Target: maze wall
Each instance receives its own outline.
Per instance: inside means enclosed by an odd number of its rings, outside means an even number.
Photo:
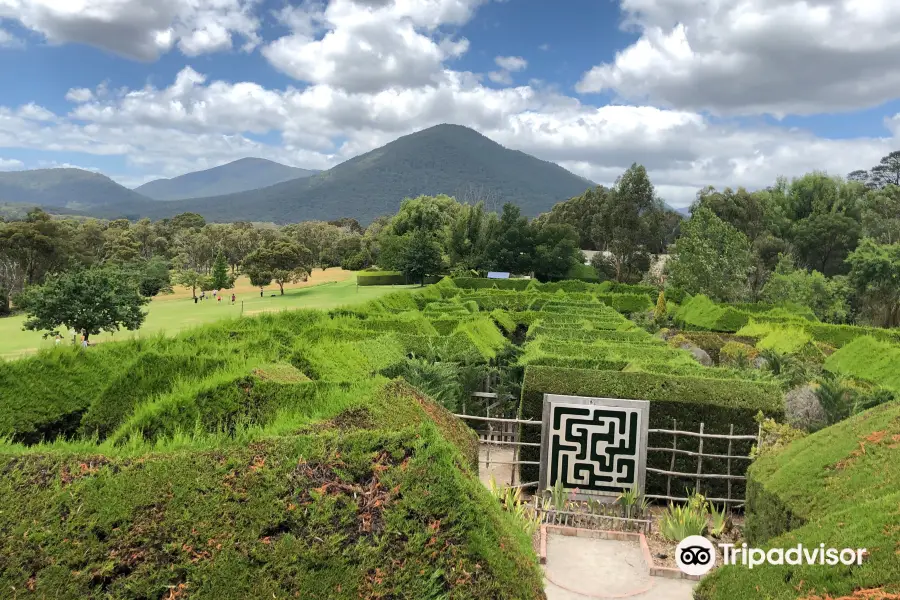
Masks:
[[[647,402],[638,401],[556,396],[546,395],[545,399],[544,422],[544,438],[542,442],[541,483],[542,488],[552,487],[559,480],[566,490],[578,490],[579,495],[586,496],[608,495],[615,496],[623,491],[636,488],[643,489],[646,458],[647,420]]]

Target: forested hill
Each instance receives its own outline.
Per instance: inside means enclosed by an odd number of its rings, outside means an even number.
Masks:
[[[453,125],[439,125],[398,139],[382,147],[347,161],[312,177],[292,180],[257,190],[199,199],[145,203],[141,205],[111,205],[92,212],[98,216],[110,218],[168,217],[185,212],[201,213],[208,221],[225,222],[241,220],[285,223],[316,219],[327,220],[343,217],[352,217],[367,224],[378,216],[396,213],[402,198],[445,193],[463,200],[486,199],[491,208],[498,208],[508,201],[517,204],[525,215],[534,216],[549,209],[557,202],[582,193],[593,183],[556,165],[521,152],[507,149],[469,128]]]
[[[153,201],[119,184],[102,174],[75,168],[52,168],[22,171],[0,172],[0,203],[23,204],[48,208],[71,209],[82,211],[91,211],[102,205],[113,204],[119,209],[140,210],[139,206]]]
[[[139,186],[135,191],[155,200],[175,200],[213,196],[257,189],[294,179],[313,176],[317,171],[291,167],[265,159],[255,158],[245,158],[205,170],[193,172],[169,179],[158,179]]]

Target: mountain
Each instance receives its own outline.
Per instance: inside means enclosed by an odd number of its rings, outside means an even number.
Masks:
[[[76,168],[54,168],[7,172],[0,172],[0,202],[24,204],[46,208],[64,208],[81,211],[92,211],[100,207],[111,204],[116,206],[118,210],[125,208],[135,211],[141,205],[151,202],[148,198],[115,182],[104,175]]]
[[[290,180],[315,175],[317,171],[286,166],[269,160],[257,158],[245,158],[209,169],[185,174],[174,178],[154,180],[137,187],[135,191],[153,199],[166,201],[214,196],[247,191],[265,187]]]
[[[310,177],[288,181],[260,189],[219,196],[186,200],[103,207],[94,213],[109,218],[169,217],[185,211],[201,213],[208,221],[221,222],[244,220],[283,223],[314,219],[328,220],[343,217],[353,217],[365,224],[378,216],[396,213],[402,198],[445,193],[463,200],[488,199],[491,208],[499,209],[506,201],[518,204],[525,215],[534,216],[549,209],[555,203],[581,193],[595,184],[556,165],[521,152],[508,149],[471,129],[455,125],[439,125],[406,136]]]

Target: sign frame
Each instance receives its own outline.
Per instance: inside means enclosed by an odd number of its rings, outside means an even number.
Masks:
[[[544,393],[543,405],[541,446],[540,447],[539,490],[543,492],[553,485],[548,480],[550,473],[550,440],[553,428],[551,420],[553,404],[574,404],[592,407],[626,408],[638,411],[640,415],[638,439],[636,477],[634,487],[642,493],[645,493],[647,450],[648,445],[650,402],[646,400],[623,399],[599,397],[574,396]],[[613,502],[619,494],[615,492],[580,490],[574,497],[578,500],[598,500],[602,502]],[[575,488],[564,488],[571,494]]]

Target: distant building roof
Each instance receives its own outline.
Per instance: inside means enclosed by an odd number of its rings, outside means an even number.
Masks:
[[[510,272],[488,272],[487,278],[492,279],[510,279]]]

